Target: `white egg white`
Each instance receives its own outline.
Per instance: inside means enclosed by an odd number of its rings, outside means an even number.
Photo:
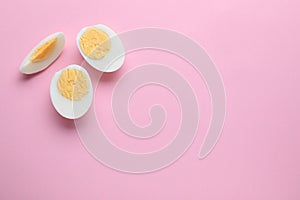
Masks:
[[[124,47],[122,43],[122,42],[118,36],[113,30],[106,26],[101,24],[100,24],[82,28],[77,36],[76,40],[77,42],[77,46],[81,54],[87,63],[88,63],[93,67],[98,70],[102,72],[113,72],[117,70],[123,65],[125,58],[124,51]],[[88,57],[82,50],[80,46],[80,39],[83,34],[87,29],[92,27],[96,28],[104,32],[109,36],[111,43],[111,47],[109,51],[103,58],[99,59],[93,59]]]
[[[38,43],[39,44],[35,46],[25,58],[22,63],[20,67],[20,72],[24,74],[33,74],[41,71],[45,69],[54,61],[58,58],[62,51],[64,47],[65,42],[65,38],[64,33],[60,32],[58,32],[48,36],[44,39]],[[44,60],[37,62],[34,63],[30,61],[30,58],[34,51],[42,45],[53,38],[57,38],[56,46],[49,56]]]
[[[50,86],[50,97],[53,105],[57,112],[62,116],[69,119],[76,119],[82,117],[89,109],[92,103],[93,97],[93,92],[92,83],[89,75],[87,71],[82,67],[78,65],[74,64],[72,64],[55,73],[52,79]],[[61,95],[61,94],[58,89],[57,84],[58,81],[61,74],[63,70],[67,70],[65,69],[75,69],[79,70],[85,74],[87,78],[89,86],[89,92],[80,100],[70,100]]]

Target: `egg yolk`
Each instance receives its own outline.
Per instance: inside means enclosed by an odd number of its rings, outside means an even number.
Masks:
[[[89,88],[88,81],[86,76],[82,71],[75,69],[67,69],[63,71],[62,72],[58,80],[57,85],[59,91],[61,95],[70,100],[80,100],[89,92]]]
[[[80,38],[80,46],[85,55],[92,59],[100,59],[104,57],[109,51],[111,47],[111,43],[109,39],[109,36],[104,32],[98,29],[93,27],[94,28],[89,28],[84,32]]]
[[[42,61],[49,57],[50,55],[53,51],[56,45],[57,39],[58,38],[54,38],[46,42],[36,49],[33,53],[30,58],[30,61],[34,63],[37,62]]]

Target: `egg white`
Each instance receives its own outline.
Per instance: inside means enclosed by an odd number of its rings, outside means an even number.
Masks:
[[[44,39],[38,43],[39,44],[35,46],[25,58],[22,63],[20,67],[20,72],[24,74],[33,74],[41,71],[45,69],[54,61],[58,58],[62,51],[64,47],[65,42],[65,38],[64,33],[61,32],[57,32],[48,36]],[[34,63],[30,61],[30,58],[34,51],[42,45],[53,38],[57,38],[56,44],[55,47],[49,56],[44,60],[37,62]]]
[[[118,36],[113,30],[106,26],[101,24],[100,24],[82,28],[77,36],[76,40],[77,42],[77,46],[81,54],[87,63],[88,63],[93,67],[98,70],[102,72],[113,72],[117,70],[123,65],[125,58],[124,51],[124,47],[122,43],[122,42]],[[87,29],[93,27],[99,29],[104,32],[109,36],[111,43],[111,47],[109,51],[103,58],[99,59],[93,59],[88,57],[82,50],[80,44],[80,39],[83,34]]]
[[[55,73],[52,79],[50,86],[50,97],[53,105],[57,112],[62,116],[69,119],[76,119],[82,117],[89,109],[92,103],[93,97],[93,92],[92,83],[89,75],[87,71],[82,67],[78,65],[74,64],[72,64]],[[80,100],[75,100],[73,101],[68,99],[61,95],[61,94],[58,89],[57,84],[58,81],[61,74],[63,70],[67,70],[65,69],[75,69],[79,70],[85,74],[88,81],[89,87],[89,92]]]

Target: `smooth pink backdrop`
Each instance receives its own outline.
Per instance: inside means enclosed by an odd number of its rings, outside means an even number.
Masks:
[[[12,0],[2,2],[0,16],[1,93],[0,173],[0,200],[55,199],[116,199],[198,199],[250,199],[295,200],[300,199],[300,93],[300,61],[299,57],[300,39],[300,4],[298,0],[249,0],[171,1],[154,0],[150,1],[132,0],[123,1],[109,0],[63,1]],[[201,120],[197,137],[189,150],[172,166],[157,172],[140,175],[121,173],[106,167],[95,160],[83,147],[76,132],[73,122],[62,118],[55,111],[51,104],[49,96],[49,84],[53,74],[70,63],[81,64],[82,59],[75,45],[76,34],[82,27],[99,23],[107,24],[117,32],[126,31],[140,27],[158,27],[176,30],[192,38],[205,48],[218,67],[223,77],[227,95],[227,115],[223,133],[213,152],[205,160],[198,160],[197,155],[207,127],[210,114],[209,98],[202,79],[194,73],[192,67],[183,63],[173,56],[150,51],[142,51],[128,55],[126,62],[121,70],[113,74],[105,75],[96,91],[96,102],[97,116],[115,144],[131,151],[146,152],[161,147],[171,139],[178,127],[178,108],[173,96],[163,89],[150,86],[138,91],[130,104],[130,111],[137,123],[142,125],[149,122],[146,112],[149,105],[159,102],[166,105],[170,117],[167,125],[162,134],[151,141],[136,141],[118,132],[111,118],[109,103],[112,88],[120,76],[143,62],[154,61],[169,64],[183,75],[192,84],[198,98],[201,111]],[[19,65],[28,52],[39,40],[56,31],[63,31],[66,35],[66,46],[61,56],[50,68],[34,76],[26,77],[19,73]],[[161,95],[160,99],[150,98]],[[167,102],[163,97],[170,98]]]

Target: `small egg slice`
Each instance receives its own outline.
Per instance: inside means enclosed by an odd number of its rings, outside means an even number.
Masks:
[[[125,58],[124,52],[124,48],[122,42],[118,36],[113,30],[106,26],[101,24],[96,25],[83,28],[78,34],[76,39],[77,41],[77,46],[81,54],[85,60],[89,64],[96,69],[103,72],[112,72],[117,70],[123,65]]]
[[[57,112],[62,116],[69,119],[76,119],[81,117],[87,112],[91,105],[93,98],[93,90],[91,80],[89,75],[87,71],[82,67],[78,65],[72,64],[61,70],[55,73],[52,79],[50,86],[50,97],[53,105]]]
[[[62,32],[58,32],[48,36],[37,44],[25,58],[22,63],[20,67],[20,72],[24,74],[33,74],[41,71],[45,69],[55,60],[56,60],[61,53],[63,49],[65,42],[65,37],[63,33]]]

